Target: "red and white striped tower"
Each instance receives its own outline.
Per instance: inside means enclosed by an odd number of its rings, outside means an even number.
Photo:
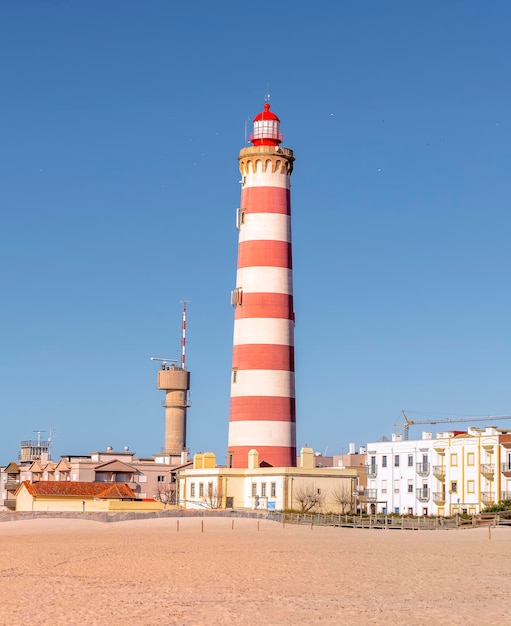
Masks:
[[[186,340],[186,305],[188,301],[183,301],[182,324],[181,352],[181,368],[185,371],[185,362]]]
[[[267,101],[263,111],[255,117],[253,133],[250,139],[252,146],[242,149],[238,158],[242,180],[241,205],[237,212],[237,224],[239,236],[236,288],[232,293],[232,303],[235,307],[230,416],[228,442],[228,466],[236,468],[248,468],[248,451],[254,449],[259,452],[259,464],[282,467],[296,467],[296,427],[294,352],[294,327],[290,193],[290,180],[294,159],[292,150],[281,147],[280,120],[271,110]]]

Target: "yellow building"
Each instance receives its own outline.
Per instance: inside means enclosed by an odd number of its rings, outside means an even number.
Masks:
[[[258,450],[250,450],[248,468],[230,468],[216,465],[216,458],[213,453],[195,454],[193,468],[179,472],[178,477],[179,488],[178,493],[179,505],[187,509],[213,509],[288,510],[345,513],[355,510],[357,505],[359,481],[365,473],[365,468],[314,467],[314,453],[312,448],[303,448],[300,455],[299,467],[260,467]]]
[[[148,511],[163,510],[164,504],[154,501],[136,501],[136,495],[128,485],[121,483],[49,481],[41,481],[34,483],[23,481],[15,492],[16,502],[16,511],[70,511],[91,512],[108,511],[112,512],[129,511]]]

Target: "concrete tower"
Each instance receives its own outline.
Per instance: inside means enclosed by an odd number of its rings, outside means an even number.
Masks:
[[[171,455],[179,455],[186,450],[186,421],[188,402],[188,391],[190,388],[190,373],[172,363],[170,366],[162,365],[162,369],[158,370],[157,381],[157,388],[165,391],[166,396],[162,404],[165,409],[165,444],[164,453]]]
[[[258,451],[259,464],[282,467],[296,467],[296,429],[294,351],[294,321],[292,267],[290,181],[294,159],[292,150],[281,147],[280,120],[270,109],[269,103],[265,103],[263,112],[255,117],[253,131],[250,140],[253,146],[242,149],[238,158],[242,180],[241,204],[237,212],[237,225],[239,236],[236,287],[231,296],[235,309],[230,414],[227,463],[229,467],[243,468],[248,466],[248,453],[252,448]]]
[[[186,450],[187,409],[189,405],[190,373],[186,370],[185,363],[186,303],[185,301],[182,316],[182,350],[180,367],[173,363],[171,359],[151,358],[161,362],[161,367],[157,375],[157,388],[165,391],[165,400],[161,403],[165,410],[165,444],[163,452],[171,457],[182,455]]]

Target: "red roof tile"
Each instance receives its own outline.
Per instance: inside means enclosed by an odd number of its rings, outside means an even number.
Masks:
[[[25,480],[20,486],[17,491],[18,492],[24,485],[29,493],[33,496],[78,497],[90,497],[108,499],[136,499],[136,495],[129,486],[124,483],[96,482],[58,481],[41,481],[34,483]]]

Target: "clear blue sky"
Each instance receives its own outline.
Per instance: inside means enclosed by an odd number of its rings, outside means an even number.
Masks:
[[[403,408],[412,416],[511,414],[510,307],[511,92],[509,77],[511,4],[506,0],[350,0],[243,3],[231,1],[176,2],[169,0],[21,0],[0,6],[1,99],[0,240],[0,464],[17,457],[20,440],[36,437],[34,431],[54,429],[53,457],[127,445],[143,457],[163,447],[164,417],[152,356],[180,357],[181,299],[189,300],[187,364],[191,372],[193,405],[189,412],[188,444],[192,452],[213,450],[224,463],[226,454],[233,320],[229,291],[235,286],[237,240],[234,217],[240,194],[237,154],[245,142],[245,123],[261,110],[267,85],[288,146],[296,152],[292,191],[295,283],[298,444],[335,454],[392,433]]]

